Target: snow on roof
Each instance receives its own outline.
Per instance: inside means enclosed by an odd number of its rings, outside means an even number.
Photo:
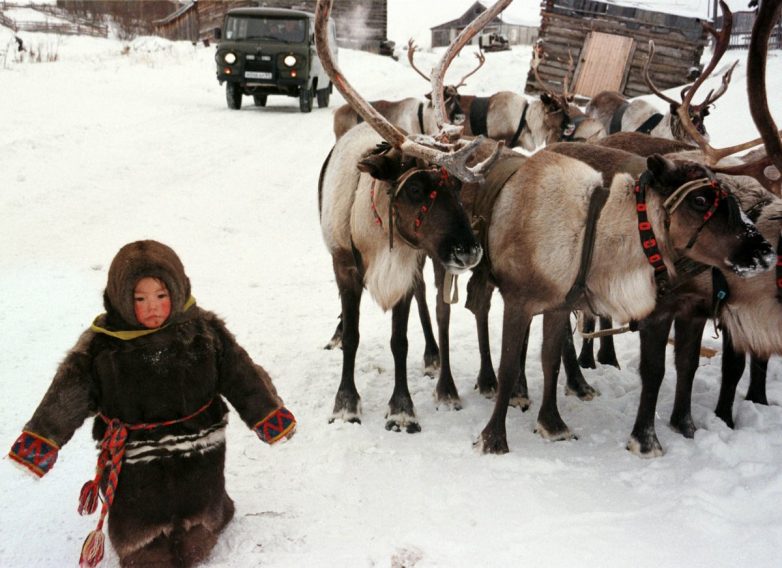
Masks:
[[[30,8],[21,8],[14,8],[3,11],[3,14],[7,17],[16,22],[37,22],[53,24],[69,24],[70,22],[61,18],[47,14],[43,12]]]

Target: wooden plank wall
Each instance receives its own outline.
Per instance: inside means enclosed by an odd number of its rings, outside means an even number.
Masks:
[[[649,54],[648,40],[655,40],[655,57],[650,68],[650,74],[659,88],[666,89],[686,84],[692,68],[698,66],[707,40],[706,31],[702,32],[696,41],[691,40],[683,32],[660,24],[659,20],[653,24],[635,19],[594,14],[587,18],[580,14],[556,13],[550,10],[553,0],[543,1],[542,20],[539,39],[543,40],[544,58],[539,68],[540,75],[556,87],[561,87],[562,81],[567,72],[568,54],[572,53],[577,66],[588,32],[594,31],[631,37],[635,40],[635,51],[631,62],[627,81],[623,94],[628,98],[651,93],[643,79],[643,69]],[[541,91],[530,72],[524,92],[537,95]],[[571,76],[570,85],[575,84]]]
[[[380,42],[387,38],[387,0],[340,0],[334,3],[333,14],[337,27],[338,45],[375,52],[379,51]],[[196,3],[197,9],[195,14],[186,13],[176,20],[159,26],[160,33],[170,39],[187,39],[195,41],[213,37],[213,29],[221,26],[226,12],[230,9],[240,7],[270,7],[298,9],[311,12],[315,10],[316,0],[237,0],[231,1],[209,0],[200,0]],[[194,25],[198,28],[198,37],[193,39],[191,30]],[[197,24],[191,22],[195,17]]]

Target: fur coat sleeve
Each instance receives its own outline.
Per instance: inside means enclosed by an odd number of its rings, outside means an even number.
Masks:
[[[294,416],[284,406],[282,400],[278,395],[269,375],[260,365],[254,363],[246,351],[238,343],[219,318],[214,318],[213,323],[221,344],[219,360],[219,391],[236,410],[244,422],[264,441],[271,444],[293,434],[296,424]]]
[[[86,330],[58,368],[50,386],[32,417],[25,426],[23,432],[14,443],[9,457],[35,474],[40,477],[49,471],[56,461],[59,448],[69,441],[74,433],[86,419],[97,411],[95,387],[91,372],[92,360],[89,348],[95,333]]]

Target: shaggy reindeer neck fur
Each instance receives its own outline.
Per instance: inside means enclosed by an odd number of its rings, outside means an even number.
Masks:
[[[730,291],[730,298],[720,315],[722,322],[730,332],[734,346],[739,352],[750,352],[761,357],[767,358],[774,354],[782,353],[782,304],[776,296],[776,271],[772,270],[750,278],[740,278],[732,274],[726,274]],[[782,199],[775,198],[774,202],[764,207],[756,223],[758,228],[766,239],[773,243],[777,243],[782,229]]]
[[[353,237],[353,245],[360,251],[363,264],[364,283],[374,300],[386,311],[394,306],[409,292],[419,274],[418,267],[425,253],[423,250],[414,248],[401,238],[395,238],[393,248],[389,247],[389,231],[394,229],[386,223],[391,205],[391,199],[387,192],[389,184],[371,178],[368,174],[363,174],[360,179],[350,218],[350,226]],[[380,231],[385,237],[379,240],[372,235]],[[383,223],[378,223],[372,210],[376,211]],[[374,192],[374,203],[371,197]]]

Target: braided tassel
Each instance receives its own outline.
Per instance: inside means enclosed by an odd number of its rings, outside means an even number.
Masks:
[[[95,480],[85,482],[81,490],[79,499],[78,512],[81,515],[90,515],[96,511],[99,499],[99,484],[97,479]]]
[[[84,542],[81,552],[79,563],[80,568],[95,568],[102,560],[104,556],[105,541],[105,537],[101,529],[96,529],[90,533]]]

